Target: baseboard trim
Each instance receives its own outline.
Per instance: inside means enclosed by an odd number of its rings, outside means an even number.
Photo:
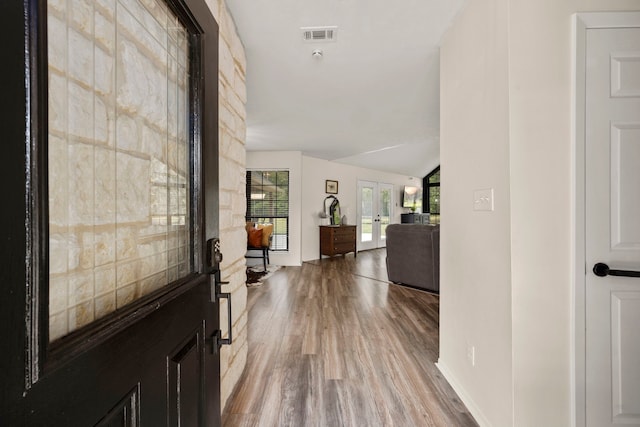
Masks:
[[[460,384],[452,373],[440,358],[435,364],[442,374],[465,405],[480,427],[492,427],[491,424],[477,405],[473,399],[472,400],[466,391]]]

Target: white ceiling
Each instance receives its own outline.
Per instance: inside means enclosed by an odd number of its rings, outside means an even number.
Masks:
[[[421,178],[439,164],[439,44],[440,38],[466,0],[226,0],[245,48],[247,60],[247,151],[295,150],[313,157]],[[337,40],[333,42],[304,42],[300,27],[337,26]],[[324,51],[321,60],[311,56],[315,48]]]

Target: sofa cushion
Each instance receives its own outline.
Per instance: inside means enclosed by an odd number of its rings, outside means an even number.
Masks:
[[[268,223],[270,224],[259,224],[258,223],[257,228],[262,230],[262,241],[261,246],[264,247],[269,247],[270,245],[270,241],[273,230],[273,224]]]
[[[249,228],[248,230],[247,228],[248,234],[248,246],[253,247],[257,247],[255,248],[261,247],[262,243],[262,240],[263,232],[261,229]]]

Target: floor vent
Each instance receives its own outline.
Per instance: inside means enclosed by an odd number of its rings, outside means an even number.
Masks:
[[[304,42],[329,42],[336,41],[337,31],[337,26],[327,26],[325,27],[301,27]]]

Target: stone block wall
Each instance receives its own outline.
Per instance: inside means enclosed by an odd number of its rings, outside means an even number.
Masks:
[[[224,258],[221,268],[222,280],[230,282],[222,288],[224,292],[232,292],[232,309],[233,345],[221,348],[221,404],[223,408],[245,366],[247,357],[247,314],[246,261],[244,257],[246,250],[245,214],[246,210],[245,182],[246,160],[245,140],[246,136],[246,115],[245,106],[247,97],[245,80],[246,64],[244,49],[231,16],[228,11],[224,0],[206,0],[220,28],[219,47],[219,125],[220,233],[222,251]],[[225,336],[228,322],[226,300],[220,306],[220,324]]]

